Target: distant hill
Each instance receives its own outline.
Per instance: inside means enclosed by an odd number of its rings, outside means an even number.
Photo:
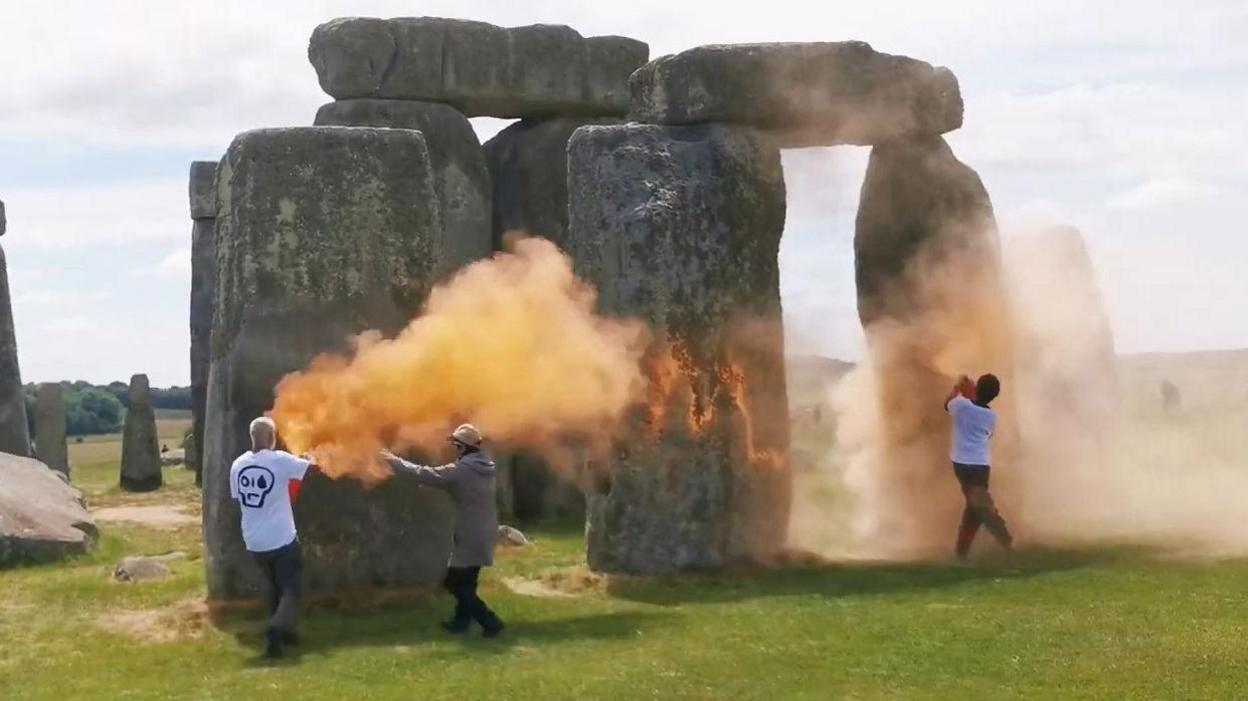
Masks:
[[[1120,388],[1126,403],[1133,406],[1160,405],[1160,387],[1164,380],[1178,386],[1184,407],[1193,409],[1248,406],[1248,349],[1170,353],[1144,353],[1119,355],[1118,368]],[[824,402],[834,385],[855,367],[855,363],[817,355],[796,355],[785,358],[790,405],[794,407],[812,406]]]
[[[794,355],[786,358],[786,368],[789,402],[792,407],[810,406],[825,403],[832,387],[854,367],[854,363],[816,355]]]

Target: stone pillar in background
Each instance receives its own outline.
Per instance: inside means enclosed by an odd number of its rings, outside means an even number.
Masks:
[[[155,416],[151,401],[149,381],[145,374],[135,374],[130,380],[126,415],[123,429],[120,483],[123,490],[133,492],[145,492],[161,488],[163,481]]]
[[[7,262],[2,248],[0,248],[0,452],[23,456],[30,456],[30,440],[23,385],[21,381],[7,272]],[[0,200],[0,237],[5,233],[7,224],[4,205]]]
[[[501,248],[503,235],[509,231],[522,231],[549,239],[560,247],[564,246],[568,225],[567,155],[568,143],[573,133],[582,126],[621,124],[623,119],[605,117],[601,118],[563,118],[522,120],[502,130],[483,146],[494,189],[492,226],[494,247]]]
[[[314,123],[319,126],[363,126],[414,129],[423,132],[428,149],[445,230],[443,241],[446,246],[443,259],[452,271],[461,265],[487,256],[491,253],[490,238],[491,185],[481,145],[467,117],[452,107],[438,103],[396,100],[356,99],[328,103],[319,109]]]
[[[372,328],[390,336],[404,327],[422,305],[436,277],[449,269],[436,180],[425,138],[419,131],[357,127],[309,127],[250,131],[236,137],[218,169],[217,280],[205,432],[203,502],[206,578],[211,598],[251,597],[263,590],[263,582],[240,537],[238,505],[229,496],[228,471],[233,459],[249,448],[248,422],[272,408],[275,386],[286,373],[303,368],[320,352],[348,352],[352,335]],[[432,585],[443,576],[450,548],[453,511],[448,498],[440,491],[421,488],[401,479],[390,479],[368,490],[352,479],[333,480],[313,473],[304,486],[295,512],[305,555],[304,586],[314,595],[368,587]]]
[[[53,469],[61,471],[68,479],[70,472],[67,450],[67,417],[63,386],[59,383],[41,383],[38,389],[36,411],[36,454],[39,460]]]
[[[578,129],[570,142],[568,170],[570,216],[567,246],[580,274],[597,287],[603,313],[642,317],[658,336],[646,365],[651,382],[650,406],[633,418],[631,433],[620,439],[606,464],[590,466],[598,481],[588,499],[588,564],[596,570],[640,573],[722,565],[734,560],[765,560],[784,545],[792,490],[788,462],[788,426],[777,258],[785,211],[785,189],[778,148],[770,139],[749,128],[718,126],[672,127],[632,124]]]
[[[1027,462],[1019,471],[1027,500],[1017,518],[1034,535],[1080,533],[1084,525],[1100,523],[1104,516],[1104,497],[1118,492],[1111,451],[1115,440],[1121,398],[1113,333],[1097,281],[1095,269],[1081,233],[1075,227],[1059,226],[1010,237],[1004,247],[1015,347],[1018,416]]]
[[[567,147],[572,134],[581,126],[619,124],[622,119],[608,118],[576,118],[526,119],[511,125],[486,142],[484,148],[493,188],[492,242],[495,249],[503,249],[505,233],[515,231],[546,238],[562,248],[566,244],[568,221]],[[523,521],[547,518],[582,518],[585,512],[585,498],[579,487],[561,476],[536,456],[520,452],[498,456],[499,465],[505,465],[512,475],[512,490],[515,515]]]
[[[192,403],[192,429],[193,443],[186,455],[187,464],[196,474],[196,485],[201,484],[205,410],[210,359],[210,346],[216,262],[215,235],[216,200],[215,179],[217,163],[210,161],[196,161],[191,164],[189,182],[189,202],[192,221],[192,256],[189,318],[190,322],[190,368]]]
[[[861,195],[854,240],[858,308],[866,339],[876,402],[875,433],[867,453],[857,456],[846,473],[854,484],[864,485],[861,510],[873,520],[861,535],[872,553],[902,556],[941,555],[950,552],[962,504],[949,467],[950,425],[941,401],[959,374],[997,373],[1003,384],[1002,396],[993,404],[1000,418],[993,444],[994,462],[1009,464],[1015,452],[1017,426],[1014,418],[1010,332],[997,235],[990,198],[977,174],[957,159],[940,136],[913,136],[882,143],[873,147]],[[1010,469],[993,473],[993,492],[1007,519],[1012,513]]]

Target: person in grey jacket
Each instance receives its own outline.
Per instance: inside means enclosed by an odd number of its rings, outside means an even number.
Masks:
[[[442,623],[442,627],[452,633],[466,633],[474,620],[482,626],[485,637],[496,637],[505,625],[477,594],[480,568],[492,565],[498,524],[495,490],[495,465],[481,447],[482,437],[478,430],[469,423],[456,428],[449,438],[459,454],[454,463],[438,467],[417,465],[384,451],[382,456],[395,472],[411,476],[424,485],[447,489],[456,507],[453,548],[443,586],[457,599],[453,619]]]

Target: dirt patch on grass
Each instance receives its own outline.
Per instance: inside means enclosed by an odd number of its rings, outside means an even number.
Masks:
[[[93,513],[94,518],[101,522],[123,522],[140,524],[163,530],[175,530],[183,526],[200,523],[200,517],[187,511],[183,506],[172,504],[155,504],[153,505],[138,505],[109,507],[97,509]]]
[[[198,638],[202,635],[208,620],[208,607],[203,599],[191,599],[162,608],[120,611],[102,615],[97,618],[97,625],[106,630],[145,643],[169,643]]]
[[[534,578],[516,577],[505,578],[502,583],[514,593],[527,596],[554,598],[567,598],[606,590],[611,580],[607,576],[595,573],[583,566],[548,570]]]

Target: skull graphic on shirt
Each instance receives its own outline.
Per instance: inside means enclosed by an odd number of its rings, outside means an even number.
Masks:
[[[237,488],[240,502],[246,507],[255,508],[262,508],[268,495],[274,487],[275,479],[272,472],[264,467],[253,465],[243,468],[238,474],[238,481]]]

